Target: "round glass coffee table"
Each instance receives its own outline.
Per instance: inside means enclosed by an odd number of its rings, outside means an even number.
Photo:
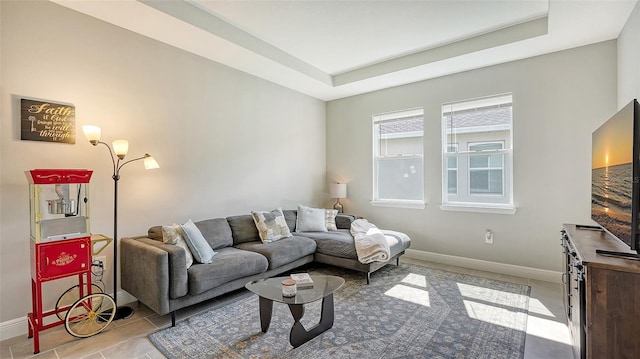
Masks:
[[[290,277],[278,277],[249,282],[244,286],[250,291],[259,296],[259,304],[261,327],[262,332],[266,333],[270,325],[272,314],[273,302],[280,302],[288,305],[294,319],[294,323],[290,333],[290,342],[293,347],[297,347],[310,340],[333,326],[334,320],[334,306],[333,293],[342,286],[345,282],[343,278],[335,276],[315,276],[311,276],[314,283],[313,287],[305,288],[298,288],[297,293],[295,297],[283,297],[281,282]],[[300,321],[304,314],[304,304],[310,303],[322,299],[321,316],[318,324],[308,330],[304,328]]]

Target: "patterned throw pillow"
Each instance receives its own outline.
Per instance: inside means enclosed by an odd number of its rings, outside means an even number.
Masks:
[[[263,243],[267,243],[279,240],[280,239],[292,236],[281,208],[278,208],[270,212],[263,212],[251,211],[251,214],[254,221],[260,237]]]
[[[182,235],[182,226],[175,224],[167,226],[162,226],[163,243],[175,245],[181,247],[185,250],[186,256],[186,266],[188,270],[193,263],[193,257],[191,252],[189,248]]]
[[[337,225],[336,227],[335,217],[337,216],[338,210],[330,209],[326,209],[325,211],[326,227],[328,231],[337,231]]]

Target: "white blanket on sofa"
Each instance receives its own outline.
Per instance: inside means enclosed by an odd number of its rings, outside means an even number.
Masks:
[[[386,237],[376,226],[364,219],[357,219],[351,223],[350,231],[354,239],[355,246],[359,261],[365,264],[370,263],[375,261],[382,262],[388,261],[390,257],[390,250],[388,241]]]

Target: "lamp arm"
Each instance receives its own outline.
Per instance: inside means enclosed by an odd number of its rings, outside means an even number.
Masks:
[[[119,177],[119,173],[121,168],[123,167],[127,164],[135,161],[144,159],[146,157],[144,156],[138,158],[132,159],[122,163],[123,164],[119,164],[119,159],[118,161],[118,165],[113,175]]]
[[[109,153],[111,157],[113,169],[113,173],[115,177],[117,173],[116,171],[117,167],[116,166],[115,156],[114,158],[113,152],[110,146],[106,143],[101,141],[97,141],[94,145],[95,146],[98,144],[103,144],[109,151]]]

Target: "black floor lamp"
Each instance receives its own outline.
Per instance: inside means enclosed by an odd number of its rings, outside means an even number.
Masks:
[[[147,154],[141,157],[126,161],[121,163],[124,159],[128,151],[128,141],[124,140],[119,140],[113,141],[111,146],[104,142],[100,141],[101,131],[100,127],[89,125],[83,126],[83,131],[86,137],[93,146],[100,144],[105,145],[108,149],[112,160],[113,168],[113,173],[112,178],[114,181],[114,226],[113,233],[114,253],[113,257],[114,279],[114,283],[113,298],[117,309],[113,320],[128,318],[133,315],[133,308],[126,306],[122,306],[118,307],[117,296],[118,287],[117,285],[118,255],[117,220],[118,182],[120,178],[120,170],[127,164],[139,160],[144,160],[145,169],[155,169],[160,167],[153,157]]]

